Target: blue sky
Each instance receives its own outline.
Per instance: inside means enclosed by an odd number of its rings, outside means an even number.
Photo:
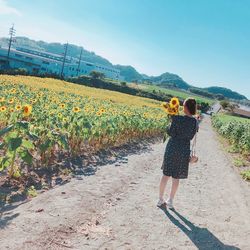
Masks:
[[[132,65],[140,72],[150,75],[157,75],[167,71],[178,74],[186,81],[196,86],[202,87],[214,85],[228,87],[250,97],[250,0],[119,0],[76,0],[72,1],[64,0],[0,0],[0,36],[7,36],[10,25],[14,22],[19,36],[27,36],[34,39],[55,42],[68,42],[80,45],[106,58],[115,64]]]

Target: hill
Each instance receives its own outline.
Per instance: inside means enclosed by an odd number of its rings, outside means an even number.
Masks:
[[[148,78],[153,82],[156,83],[161,86],[169,87],[173,87],[182,89],[187,90],[189,89],[190,85],[187,83],[180,77],[178,75],[166,72],[166,73],[161,74],[160,76],[152,77]]]
[[[169,88],[188,90],[193,87],[193,86],[186,82],[179,76],[175,74],[167,72],[162,74],[158,76],[150,76],[143,74],[139,73],[135,68],[129,65],[128,66],[120,65],[114,65],[106,59],[102,57],[97,55],[93,52],[91,52],[79,46],[73,44],[69,44],[68,51],[68,56],[78,58],[80,55],[81,49],[83,49],[82,54],[82,59],[96,64],[101,64],[105,66],[112,66],[120,70],[121,75],[125,81],[130,82],[151,83],[162,87]],[[62,54],[64,50],[64,45],[60,43],[49,43],[42,41],[37,41],[30,39],[26,37],[16,37],[13,47],[25,47],[31,49],[37,50],[44,51],[57,54]],[[199,89],[214,94],[220,94],[227,98],[238,100],[243,100],[248,98],[240,94],[229,89],[218,87],[209,87],[211,88]],[[7,46],[8,42],[8,38],[0,38],[0,46]]]
[[[120,72],[121,76],[125,79],[124,80],[129,82],[136,81],[140,81],[144,79],[144,76],[139,73],[136,69],[131,66],[116,65],[115,67],[120,70]]]
[[[164,73],[159,76],[149,76],[145,74],[140,74],[136,69],[131,66],[116,65],[115,67],[119,69],[120,71],[121,76],[123,77],[125,81],[132,82],[142,82],[153,83],[159,85],[163,87],[173,87],[182,89],[187,90],[190,86],[189,84],[185,82],[182,78],[175,74],[169,73],[168,72]]]
[[[15,40],[15,44],[14,42],[13,47],[22,47],[36,50],[43,51],[56,54],[63,54],[64,50],[64,44],[58,43],[49,43],[42,41],[37,41],[30,39],[26,37],[16,37]],[[106,66],[112,66],[112,64],[106,59],[102,57],[97,55],[93,52],[88,51],[83,48],[82,54],[82,58],[83,60],[98,64],[102,64]],[[69,44],[68,51],[68,56],[71,57],[76,57],[76,58],[80,57],[81,49],[82,47],[73,44]],[[8,42],[8,38],[0,38],[0,46],[8,47],[7,46]]]
[[[238,92],[233,91],[230,89],[222,87],[213,86],[211,87],[205,88],[205,90],[211,93],[216,94],[220,94],[227,98],[232,99],[238,100],[242,100],[247,99],[247,97],[238,93]]]

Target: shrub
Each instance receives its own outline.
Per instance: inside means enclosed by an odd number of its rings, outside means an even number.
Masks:
[[[123,86],[127,86],[127,83],[123,81],[123,82],[120,83],[122,87]]]

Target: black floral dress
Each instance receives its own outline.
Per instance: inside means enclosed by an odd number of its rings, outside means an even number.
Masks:
[[[181,116],[177,115],[172,117],[172,121],[170,125],[167,129],[167,133],[170,137],[167,144],[164,156],[163,165],[162,163],[163,174],[167,176],[171,176],[177,179],[184,179],[188,177],[188,172],[190,152],[190,142],[198,129],[197,121],[195,118],[187,116]]]

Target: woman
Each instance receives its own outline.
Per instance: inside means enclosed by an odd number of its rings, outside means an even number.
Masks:
[[[163,171],[163,175],[161,179],[159,190],[159,200],[157,206],[159,207],[165,204],[170,208],[173,208],[173,200],[177,190],[179,183],[179,179],[184,179],[188,177],[188,170],[190,154],[190,142],[193,138],[198,129],[197,120],[192,116],[196,114],[196,103],[195,99],[189,98],[184,101],[184,116],[177,115],[172,117],[172,121],[170,127],[168,127],[167,132],[170,137],[166,147],[164,158],[162,166]],[[172,177],[172,186],[169,198],[166,203],[163,198],[166,185],[170,177]]]

